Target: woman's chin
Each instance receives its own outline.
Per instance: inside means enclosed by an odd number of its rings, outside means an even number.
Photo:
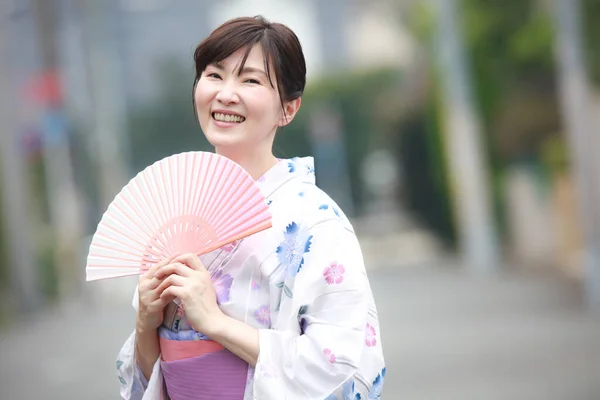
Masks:
[[[235,147],[239,146],[243,144],[243,137],[239,133],[229,132],[225,133],[223,132],[219,132],[209,131],[205,136],[211,145],[216,148],[222,148]]]
[[[242,155],[248,152],[248,145],[240,141],[228,140],[217,140],[213,141],[209,141],[214,148],[216,153],[233,159],[237,159]]]

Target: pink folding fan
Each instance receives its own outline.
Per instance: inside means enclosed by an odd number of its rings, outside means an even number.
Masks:
[[[252,177],[236,163],[222,156],[206,152],[186,152],[165,158],[149,166],[130,181],[114,199],[103,216],[92,239],[87,259],[86,281],[135,275],[142,273],[153,265],[167,258],[185,253],[205,254],[222,246],[266,229],[272,226],[271,217],[266,201]]]

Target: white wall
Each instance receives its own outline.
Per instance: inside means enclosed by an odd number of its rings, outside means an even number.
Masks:
[[[312,2],[306,1],[302,2],[291,0],[224,0],[212,6],[209,19],[212,29],[229,19],[242,16],[254,16],[259,14],[272,21],[282,23],[290,27],[298,36],[304,51],[307,67],[307,76],[311,77],[319,73],[322,66],[322,60],[319,42],[319,27],[315,25],[317,20]]]

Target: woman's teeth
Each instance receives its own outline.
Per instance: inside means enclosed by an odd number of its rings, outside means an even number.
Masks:
[[[212,115],[215,120],[223,122],[231,122],[240,123],[244,121],[245,119],[244,117],[237,115],[227,114],[217,113],[213,113]]]

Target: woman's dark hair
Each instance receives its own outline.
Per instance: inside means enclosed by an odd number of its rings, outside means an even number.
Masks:
[[[195,48],[194,56],[196,75],[193,87],[193,93],[202,74],[208,65],[222,61],[240,49],[245,48],[246,50],[237,71],[241,71],[253,46],[260,43],[265,59],[265,70],[272,86],[274,87],[274,83],[271,77],[271,64],[274,70],[277,82],[275,83],[281,100],[282,108],[285,102],[301,97],[305,87],[306,79],[306,66],[301,44],[293,31],[283,24],[271,22],[261,16],[237,18],[227,21],[216,29]],[[196,112],[195,101],[193,100],[195,113]]]

